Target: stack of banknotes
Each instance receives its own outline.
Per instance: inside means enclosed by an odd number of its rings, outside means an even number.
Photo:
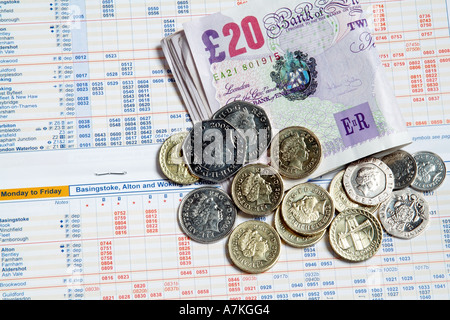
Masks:
[[[225,106],[236,101],[246,102],[262,107],[272,125],[272,137],[287,127],[300,126],[313,131],[321,143],[323,158],[313,176],[318,176],[367,156],[386,154],[411,142],[390,84],[387,79],[363,11],[357,1],[313,0],[255,0],[229,10],[205,16],[185,23],[183,29],[162,40],[162,48],[172,71],[183,100],[194,123],[209,119]],[[248,129],[254,129],[256,124],[249,115],[245,123]]]

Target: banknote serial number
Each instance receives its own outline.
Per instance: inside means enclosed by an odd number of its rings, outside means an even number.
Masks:
[[[213,77],[216,82],[223,79],[229,78],[235,75],[239,74],[239,72],[244,71],[253,70],[261,66],[263,66],[269,63],[272,63],[280,59],[281,57],[277,51],[273,55],[269,55],[266,57],[255,59],[236,67],[230,68],[217,72],[213,73]]]
[[[234,22],[230,22],[224,25],[220,31],[221,33],[214,29],[205,30],[202,35],[202,41],[205,46],[205,51],[209,52],[209,59],[210,64],[224,61],[228,55],[230,58],[247,53],[247,49],[252,50],[260,49],[264,45],[265,41],[257,18],[253,16],[246,16],[241,21],[240,25]],[[223,50],[217,40],[222,37],[230,38],[228,45],[227,51]],[[246,45],[242,46],[238,45],[242,33],[244,34]]]

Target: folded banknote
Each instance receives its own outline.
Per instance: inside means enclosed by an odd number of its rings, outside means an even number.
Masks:
[[[184,23],[182,31],[162,40],[162,46],[188,110],[193,120],[205,120],[222,107],[234,101],[245,101],[263,107],[270,119],[274,132],[290,126],[302,126],[314,132],[322,144],[323,160],[313,176],[318,176],[369,155],[391,151],[411,142],[391,86],[385,75],[368,22],[357,0],[318,0],[314,1],[294,0],[283,0],[279,1],[259,0]]]

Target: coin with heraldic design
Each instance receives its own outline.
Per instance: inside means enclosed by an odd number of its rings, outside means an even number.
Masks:
[[[387,233],[398,238],[409,239],[416,237],[426,229],[430,221],[429,210],[429,205],[423,196],[419,193],[410,188],[407,188],[402,190],[394,191],[388,200],[382,203],[379,210],[379,219]]]
[[[392,171],[394,175],[394,190],[397,190],[405,188],[411,185],[416,176],[417,171],[417,167],[416,162],[411,154],[403,150],[397,150],[390,154],[385,156],[381,159]]]
[[[201,187],[191,191],[185,196],[180,204],[178,211],[178,222],[183,232],[190,238],[195,241],[202,243],[210,243],[218,241],[228,235],[232,229],[236,220],[237,210],[231,198],[221,189],[213,187]]]
[[[344,189],[351,200],[364,205],[376,205],[387,199],[393,190],[394,186],[394,175],[391,169],[381,160],[373,157],[368,157],[349,164],[345,170],[343,180]]]
[[[344,259],[355,262],[367,260],[376,254],[381,247],[382,239],[382,226],[376,217],[367,211],[359,209],[347,209],[336,216],[330,226],[329,231],[329,236],[330,244],[334,252]]]
[[[222,119],[206,120],[195,123],[193,127],[183,143],[182,150],[184,159],[192,174],[202,179],[217,183],[226,180],[235,174],[243,165],[245,161],[246,149],[247,148],[245,139],[240,132],[236,128],[226,121]]]
[[[441,157],[436,154],[432,152],[426,151],[422,151],[412,154],[415,160],[417,165],[417,174],[414,180],[411,185],[412,188],[419,191],[431,191],[437,189],[443,182],[446,176],[446,166],[444,162]]]
[[[296,179],[302,179],[311,175],[318,167],[322,159],[322,151],[321,144],[317,136],[310,130],[306,128],[298,126],[292,126],[283,129],[276,135],[271,143],[270,152],[271,165],[278,170],[281,175],[287,178]]]
[[[250,273],[261,273],[270,269],[278,261],[281,250],[281,240],[276,230],[266,222],[255,220],[248,220],[238,225],[232,232],[229,237],[227,245],[227,249],[229,257],[235,266],[244,271]]]
[[[180,132],[172,135],[167,138],[161,146],[158,156],[159,161],[159,165],[162,171],[167,178],[174,182],[185,185],[194,183],[200,180],[199,178],[193,175],[192,175],[183,159],[182,155],[181,146],[188,133],[189,132]]]
[[[325,229],[321,232],[309,236],[300,234],[295,232],[288,227],[283,220],[281,216],[280,209],[278,208],[275,213],[274,218],[274,226],[278,233],[281,239],[291,246],[297,248],[303,248],[308,247],[313,245],[322,239],[326,233],[327,229]]]
[[[281,206],[281,214],[286,225],[294,231],[304,235],[312,235],[320,232],[327,228],[331,222],[334,216],[335,210],[333,201],[329,193],[324,189],[318,185],[309,182],[296,185],[289,190],[284,197]]]
[[[270,214],[276,209],[281,202],[284,194],[283,179],[274,168],[268,165],[257,163],[247,165],[240,169],[234,177],[231,187],[231,193],[233,201],[239,209],[248,214],[259,216]]]
[[[234,101],[221,108],[213,114],[212,119],[224,119],[230,123],[242,133],[247,142],[247,150],[246,161],[255,161],[265,152],[272,138],[272,130],[269,117],[268,116],[263,108],[247,102],[241,101]]]
[[[366,205],[355,202],[350,199],[344,189],[343,184],[343,176],[345,170],[341,170],[334,176],[330,183],[329,188],[329,192],[334,201],[335,208],[339,213],[347,209],[353,208],[358,209],[363,209],[374,214],[380,205]]]

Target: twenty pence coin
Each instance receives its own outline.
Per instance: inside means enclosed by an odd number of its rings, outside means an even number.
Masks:
[[[344,188],[350,199],[358,203],[366,205],[376,205],[386,200],[390,195],[394,187],[394,176],[392,171],[382,160],[372,157],[368,157],[357,161],[348,165],[344,172],[343,181]]]
[[[297,233],[290,229],[284,222],[281,216],[279,208],[275,211],[274,222],[274,226],[278,233],[281,238],[288,244],[296,248],[303,248],[308,247],[313,245],[322,239],[326,232],[326,229],[316,234],[308,236]]]
[[[271,143],[270,152],[271,165],[276,168],[283,177],[294,179],[302,179],[311,175],[318,167],[322,158],[322,151],[321,144],[317,136],[311,131],[306,128],[298,126],[291,126],[283,129],[276,135]]]
[[[330,226],[329,231],[329,237],[331,246],[334,252],[343,258],[347,260],[356,262],[366,260],[370,258],[376,254],[381,246],[382,238],[382,228],[380,223],[376,217],[369,212],[359,209],[347,209],[336,216]]]
[[[238,225],[232,232],[229,237],[227,245],[228,253],[231,260],[235,266],[244,271],[250,273],[261,273],[271,268],[279,259],[281,247],[281,240],[276,230],[271,226],[265,222],[257,220],[249,220]]]
[[[185,196],[180,204],[178,211],[178,221],[181,228],[186,235],[193,240],[202,243],[210,243],[218,241],[228,235],[232,230],[237,214],[237,210],[231,198],[221,189],[213,187],[201,187],[191,191]]]
[[[284,197],[281,206],[281,214],[286,225],[293,230],[303,235],[312,235],[320,232],[327,228],[333,219],[335,211],[333,201],[329,193],[321,187],[315,184],[307,182],[296,185],[289,190]]]
[[[284,190],[282,177],[278,174],[276,170],[270,166],[258,163],[256,164],[250,164],[245,166],[239,170],[233,179],[231,190],[232,199],[233,199],[237,207],[245,213],[258,216],[270,214],[276,209],[281,202],[284,194]]]
[[[370,205],[365,205],[352,201],[348,196],[344,189],[343,184],[343,177],[345,170],[341,170],[335,175],[330,183],[329,188],[329,192],[334,201],[335,208],[339,213],[347,209],[362,209],[372,213],[373,215],[379,207],[379,205],[375,205],[369,206]]]
[[[181,148],[182,144],[188,133],[189,132],[179,132],[181,133],[176,133],[168,137],[161,146],[158,157],[160,167],[165,176],[172,181],[181,184],[185,185],[192,184],[198,181],[200,179],[189,172],[188,167],[184,161],[182,154]]]

